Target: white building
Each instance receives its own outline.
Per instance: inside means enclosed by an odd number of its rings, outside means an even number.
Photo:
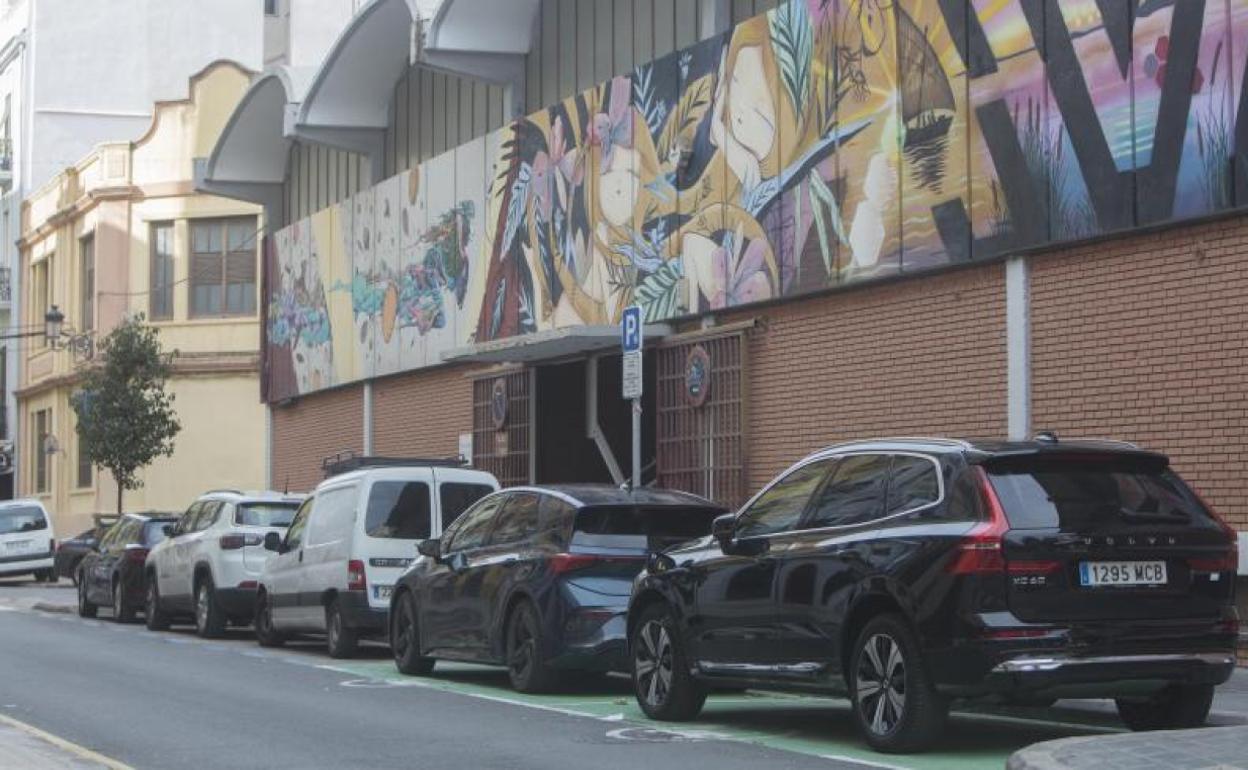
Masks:
[[[215,60],[231,60],[258,74],[266,65],[319,61],[362,0],[36,0],[0,0],[0,327],[9,331],[0,342],[0,388],[5,396],[0,438],[9,442],[16,434],[14,388],[21,334],[38,330],[18,328],[17,247],[21,200],[101,143],[139,138],[151,123],[155,102],[184,98],[188,78]],[[0,475],[0,499],[11,495],[11,475]]]

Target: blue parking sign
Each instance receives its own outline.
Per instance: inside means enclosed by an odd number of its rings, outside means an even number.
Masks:
[[[622,348],[625,353],[641,351],[643,341],[641,307],[633,305],[624,309],[621,324]]]

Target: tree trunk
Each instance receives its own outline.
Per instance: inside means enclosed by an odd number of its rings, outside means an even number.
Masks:
[[[114,474],[114,481],[116,482],[117,490],[117,512],[119,516],[123,514],[123,494],[124,490],[123,486]]]

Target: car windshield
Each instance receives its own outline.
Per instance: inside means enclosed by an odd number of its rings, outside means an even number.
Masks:
[[[725,511],[714,507],[692,506],[596,506],[582,509],[574,522],[573,545],[580,544],[627,548],[633,547],[655,550],[711,534],[711,521]]]
[[[0,534],[10,534],[43,530],[47,528],[47,520],[42,510],[34,505],[8,508],[0,510]]]
[[[270,502],[266,503],[245,503],[237,506],[235,514],[235,524],[246,526],[271,527],[289,527],[298,506],[298,502]]]
[[[1165,468],[1144,466],[1121,462],[1096,462],[1065,460],[1044,460],[989,468],[990,479],[1013,529],[1059,528],[1068,531],[1082,531],[1093,527],[1169,524],[1217,526],[1204,507],[1178,476]]]

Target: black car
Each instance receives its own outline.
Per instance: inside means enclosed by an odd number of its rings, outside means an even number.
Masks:
[[[116,515],[97,515],[95,526],[72,537],[58,543],[54,557],[54,573],[57,578],[68,578],[76,582],[79,563],[86,555],[96,549],[100,541],[109,528],[118,521]]]
[[[145,597],[144,566],[148,552],[157,543],[166,538],[164,527],[178,520],[174,515],[155,516],[140,514],[125,514],[109,529],[96,547],[81,560],[76,575],[78,590],[78,614],[83,617],[96,617],[98,606],[112,606],[114,620],[124,623],[133,622],[137,611],[144,606]]]
[[[1061,442],[1051,435],[1032,442],[975,443],[946,440],[892,440],[836,446],[804,459],[765,488],[738,512],[716,520],[712,537],[652,557],[638,578],[629,610],[629,641],[636,695],[644,712],[657,719],[678,720],[696,717],[711,685],[786,687],[849,693],[854,720],[870,745],[882,751],[919,751],[938,735],[951,698],[980,697],[1034,701],[1064,697],[1116,698],[1120,716],[1134,730],[1202,725],[1210,708],[1214,686],[1229,679],[1234,665],[1238,620],[1234,605],[1236,534],[1170,469],[1167,456],[1112,442]]]
[[[725,510],[694,495],[648,489],[629,491],[599,484],[507,489],[484,498],[462,514],[439,539],[424,540],[418,548],[422,555],[396,584],[390,606],[390,636],[396,666],[405,674],[429,674],[438,658],[506,665],[514,688],[525,693],[553,688],[562,669],[596,672],[627,671],[625,614],[632,583],[649,552],[708,534],[713,520]]]

